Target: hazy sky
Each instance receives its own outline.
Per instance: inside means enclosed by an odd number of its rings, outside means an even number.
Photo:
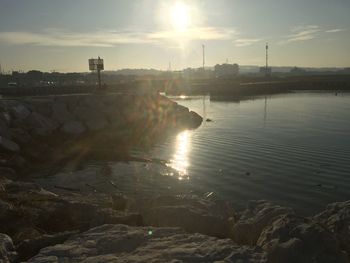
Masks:
[[[4,70],[22,70],[37,69],[45,71],[88,71],[88,58],[100,56],[105,59],[105,69],[112,70],[124,68],[146,68],[167,69],[170,61],[173,70],[188,67],[199,67],[202,62],[202,44],[206,45],[206,65],[210,66],[227,61],[245,65],[264,65],[265,41],[270,43],[270,64],[274,66],[350,67],[350,0],[181,0],[23,0],[0,0],[0,62]]]

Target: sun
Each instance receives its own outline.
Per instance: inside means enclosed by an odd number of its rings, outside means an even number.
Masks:
[[[190,7],[185,4],[181,2],[177,2],[171,9],[170,17],[173,28],[178,31],[183,31],[187,29],[190,25],[191,24]]]

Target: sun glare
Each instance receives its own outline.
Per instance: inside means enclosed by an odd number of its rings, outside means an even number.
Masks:
[[[174,29],[178,31],[183,31],[187,29],[190,25],[191,23],[191,19],[189,6],[181,2],[177,2],[171,9],[170,20],[171,18],[171,23]]]
[[[190,145],[190,139],[191,139],[189,131],[184,131],[179,134],[178,135],[176,139],[176,147],[175,152],[173,158],[172,158],[169,166],[176,170],[177,171],[179,176],[178,179],[181,180],[185,178],[189,179],[188,178],[188,173],[187,168],[188,170],[189,164],[188,156]]]

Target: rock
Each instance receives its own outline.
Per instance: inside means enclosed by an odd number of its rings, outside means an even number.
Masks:
[[[11,107],[10,108],[10,112],[14,119],[17,120],[23,120],[29,116],[31,112],[30,111],[28,108],[19,102],[17,102]]]
[[[72,237],[64,243],[42,249],[39,254],[29,260],[28,263],[51,262],[128,262],[132,263],[143,262],[233,262],[261,263],[266,262],[264,252],[257,248],[239,247],[233,244],[232,240],[226,239],[219,239],[199,234],[187,234],[177,228],[160,228],[138,227],[130,227],[123,225],[104,225]]]
[[[314,262],[321,263],[344,263],[348,262],[346,253],[342,251],[334,235],[322,226],[314,221],[291,214],[283,215],[276,219],[271,225],[266,227],[261,234],[257,243],[261,247],[267,252],[267,258],[269,263],[277,263],[281,262],[286,263],[295,263],[293,262],[304,263]]]
[[[345,202],[340,202],[331,204],[327,206],[326,210],[320,213],[313,218],[319,222],[335,235],[337,239],[340,243],[341,247],[350,255],[350,200]],[[350,262],[350,257],[349,260]]]
[[[180,197],[165,196],[142,202],[141,200],[136,201],[138,206],[131,209],[139,210],[143,218],[144,224],[148,225],[165,227],[180,227],[191,233],[199,233],[219,237],[228,237],[230,226],[230,220],[234,215],[232,207],[228,204],[224,202],[215,202],[194,197]]]
[[[58,126],[58,124],[53,121],[52,120],[41,115],[39,113],[33,112],[28,117],[25,121],[24,124],[31,132],[32,134],[40,136],[47,136],[51,134]]]
[[[1,188],[0,205],[1,210],[0,217],[0,232],[9,233],[15,242],[27,239],[34,239],[44,233],[52,234],[62,232],[69,230],[86,230],[93,227],[105,224],[117,224],[138,225],[142,225],[142,219],[139,214],[116,210],[113,208],[121,208],[122,204],[122,200],[101,194],[91,195],[83,195],[76,193],[72,194],[58,195],[52,192],[46,190],[35,184],[17,181],[3,180],[0,183]]]
[[[16,143],[9,139],[7,139],[4,137],[0,136],[0,149],[9,152],[18,152],[20,151],[20,147]]]
[[[193,128],[196,128],[200,126],[203,120],[203,119],[200,115],[193,111],[190,111],[190,115],[191,123],[192,126],[189,127]]]
[[[12,240],[8,235],[0,233],[0,263],[8,263],[13,262],[16,258],[16,254]]]
[[[0,136],[4,136],[3,137],[11,139],[11,134],[9,129],[5,121],[1,119],[0,120]]]
[[[53,111],[51,105],[53,102],[52,100],[46,99],[32,99],[28,101],[28,104],[30,104],[32,111],[36,112],[48,118],[50,118],[52,114]]]
[[[60,124],[63,124],[74,120],[74,118],[73,116],[68,110],[65,103],[61,102],[53,102],[52,107],[52,119]]]
[[[294,213],[292,209],[283,207],[276,205],[270,203],[265,201],[251,201],[248,206],[248,207],[242,214],[238,221],[233,227],[231,234],[232,239],[238,244],[245,245],[255,245],[260,235],[264,228],[268,226],[277,218],[281,215]]]
[[[12,128],[10,129],[11,135],[11,137],[13,141],[21,145],[25,144],[29,144],[32,140],[32,138],[29,133],[25,130],[20,128]]]
[[[96,131],[101,130],[107,127],[108,123],[106,119],[104,117],[100,118],[102,119],[90,120],[85,123],[89,130],[92,131]]]
[[[67,134],[72,135],[79,135],[83,134],[86,130],[86,129],[82,123],[78,121],[69,121],[65,123],[64,123],[62,127],[61,126],[61,131]]]
[[[16,171],[14,169],[7,167],[0,167],[0,178],[3,177],[5,177],[11,180],[15,179],[16,177]]]
[[[23,262],[21,261],[27,260],[39,253],[40,249],[62,243],[68,239],[68,238],[74,234],[77,234],[77,232],[62,232],[64,233],[60,233],[52,235],[43,235],[38,237],[34,239],[28,239],[24,240],[21,242],[16,246],[16,250],[18,254],[18,256],[17,260]]]
[[[75,109],[74,114],[78,120],[84,122],[90,131],[97,131],[107,127],[108,123],[107,119],[106,118],[100,111],[95,111],[97,110],[92,108],[80,106]]]

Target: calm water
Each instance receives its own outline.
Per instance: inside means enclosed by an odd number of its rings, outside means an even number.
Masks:
[[[350,94],[310,93],[294,93],[260,98],[238,102],[226,102],[210,101],[209,97],[196,97],[189,99],[176,99],[179,103],[214,121],[205,123],[199,128],[192,131],[185,131],[171,137],[154,147],[150,152],[140,154],[145,156],[170,160],[168,167],[155,164],[134,163],[110,163],[113,170],[113,179],[121,191],[138,194],[148,193],[152,194],[177,193],[197,193],[214,192],[218,197],[232,201],[239,207],[245,206],[250,199],[267,199],[283,205],[291,206],[306,213],[318,212],[328,203],[350,199]],[[73,173],[61,172],[48,179],[57,184],[74,186],[86,182],[111,191],[116,191],[115,187],[105,185],[98,172],[102,165],[97,163],[86,166],[83,170]]]
[[[197,130],[183,132],[153,150],[151,155],[172,160],[171,166],[180,171],[182,178],[194,187],[215,192],[220,196],[241,205],[252,199],[267,199],[306,211],[310,210],[314,211],[331,202],[350,199],[350,94],[308,93],[294,93],[238,102],[220,102],[210,101],[208,96],[189,100],[177,99],[177,102],[213,120],[213,122],[206,122]]]

